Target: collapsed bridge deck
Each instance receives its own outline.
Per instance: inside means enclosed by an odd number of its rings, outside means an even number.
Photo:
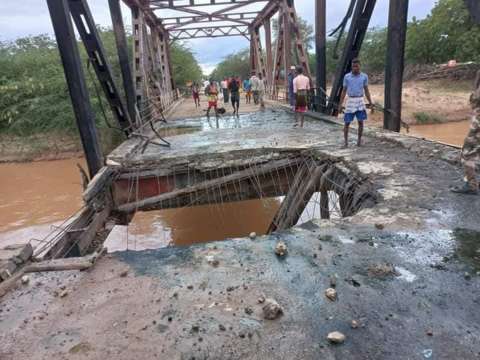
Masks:
[[[121,359],[141,356],[171,359],[345,359],[478,358],[480,353],[478,308],[480,279],[476,272],[480,270],[478,234],[479,198],[452,195],[447,188],[461,176],[457,149],[400,135],[371,130],[367,132],[365,146],[341,149],[342,129],[335,124],[309,119],[304,129],[293,129],[293,116],[278,108],[234,118],[219,119],[219,130],[214,119],[199,118],[176,122],[167,126],[192,131],[166,138],[172,145],[171,149],[149,144],[143,153],[138,144],[126,143],[110,155],[108,165],[114,181],[183,174],[187,168],[208,174],[215,168],[238,166],[239,170],[284,159],[283,155],[306,151],[317,160],[327,159],[344,173],[368,185],[368,192],[375,195],[375,203],[360,208],[349,216],[335,220],[315,219],[307,224],[253,239],[236,239],[182,248],[174,247],[137,252],[121,252],[109,255],[90,271],[78,274],[37,275],[44,285],[8,294],[2,304],[1,341],[4,358],[76,357],[90,359],[109,354]],[[265,320],[257,300],[262,295],[274,298],[284,307],[284,315],[275,320]],[[331,346],[326,340],[327,333],[338,330],[348,337],[342,346]],[[273,249],[280,239],[288,245],[288,256],[282,260],[275,256]],[[332,303],[323,293],[332,285],[332,276],[335,280],[338,300]],[[69,294],[63,299],[53,296],[59,285],[65,285]],[[186,190],[193,185],[179,176],[178,186]],[[355,330],[351,326],[352,319],[360,324]],[[32,302],[31,298],[43,298],[44,302]],[[149,192],[145,198],[159,195]]]

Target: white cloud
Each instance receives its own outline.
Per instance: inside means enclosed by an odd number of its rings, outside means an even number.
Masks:
[[[47,6],[45,0],[0,0],[0,41],[11,40],[21,36],[34,35],[44,33],[53,34]],[[229,38],[198,39],[187,42],[206,73],[211,71],[212,66],[221,61],[225,56],[248,47],[248,41],[242,37],[227,37]],[[350,0],[327,0],[327,30],[333,29],[341,21],[348,7]],[[88,0],[96,23],[110,27],[111,23],[107,1]],[[436,0],[410,0],[410,17],[424,18],[430,11]],[[385,26],[388,18],[388,0],[378,0],[370,25],[375,26]],[[298,14],[312,24],[314,23],[314,0],[296,0],[296,6]],[[131,25],[131,19],[129,9],[123,5],[123,15],[127,26]],[[249,7],[257,6],[261,8],[262,4],[254,4]],[[208,11],[209,6],[202,9]],[[254,8],[249,8],[250,12]]]

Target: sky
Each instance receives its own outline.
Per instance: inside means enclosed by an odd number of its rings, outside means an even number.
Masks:
[[[23,36],[43,34],[53,34],[47,6],[45,0],[0,0],[0,41],[9,41]],[[229,38],[199,39],[191,40],[187,44],[193,51],[203,70],[207,74],[226,56],[249,46],[248,41],[242,37],[227,37]],[[344,16],[351,0],[327,0],[327,30],[335,28]],[[88,0],[96,23],[106,26],[112,26],[108,7],[108,0]],[[416,17],[420,19],[428,15],[437,0],[410,0],[409,11],[409,18]],[[370,27],[386,26],[388,17],[388,0],[377,0],[377,4],[370,23]],[[314,0],[295,0],[298,15],[306,20],[309,24],[314,24]],[[122,9],[126,24],[130,24],[131,20],[128,8],[124,5]],[[245,11],[251,11],[264,5],[258,4],[249,6]],[[173,14],[165,11],[159,14],[169,17]],[[209,7],[203,7],[202,10],[209,11]]]

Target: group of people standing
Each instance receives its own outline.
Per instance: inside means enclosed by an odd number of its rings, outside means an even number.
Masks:
[[[258,76],[253,72],[251,77],[242,81],[239,76],[233,76],[229,78],[225,78],[219,84],[212,79],[204,82],[204,92],[208,102],[207,116],[210,116],[210,112],[213,107],[216,116],[222,112],[226,112],[223,108],[219,108],[218,104],[218,100],[221,92],[225,104],[231,103],[233,110],[233,115],[239,116],[240,100],[240,95],[243,90],[245,97],[245,102],[250,105],[252,97],[255,105],[260,105],[262,109],[264,106],[265,83],[260,73]],[[200,88],[198,83],[194,83],[191,87],[193,99],[196,107],[200,107]]]

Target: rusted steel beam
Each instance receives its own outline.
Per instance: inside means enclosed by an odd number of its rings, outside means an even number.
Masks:
[[[257,69],[257,65],[255,49],[254,40],[253,29],[250,29],[250,67],[251,73],[256,73]]]
[[[256,18],[252,23],[251,26],[255,28],[261,26],[266,19],[269,19],[277,13],[280,9],[280,5],[282,0],[270,0],[265,6],[258,14]]]
[[[165,31],[166,30],[163,25],[162,25],[153,11],[148,5],[148,1],[144,0],[121,0],[131,9],[135,7],[139,9],[143,14],[144,18],[148,25],[152,27],[159,26],[161,31]]]
[[[144,37],[143,33],[144,31],[144,12],[137,6],[131,6],[132,16],[133,42],[133,57],[134,79],[136,101],[139,111],[143,111],[146,92],[146,78],[145,80],[146,67],[144,54],[145,50]]]
[[[173,77],[173,72],[171,59],[170,40],[170,36],[169,32],[165,32],[164,35],[166,55],[167,66],[168,72],[167,82],[169,82],[169,90],[173,92],[174,90],[175,92],[175,85]],[[177,100],[177,97],[175,95],[174,100]]]
[[[287,5],[288,0],[283,0],[282,7],[283,8],[281,20],[283,24],[283,61],[285,84],[284,88],[285,94],[285,98],[288,99],[289,97],[289,88],[287,79],[287,75],[291,66],[291,59],[292,55],[291,48],[291,32],[290,21],[289,8],[288,3]]]
[[[217,5],[221,5],[238,4],[241,6],[245,6],[253,3],[264,2],[269,1],[267,0],[212,0],[206,4],[204,1],[192,0],[186,5],[184,1],[180,1],[183,3],[175,6],[175,2],[156,0],[149,0],[148,2],[152,9],[166,9],[164,8],[183,11],[191,7],[197,7]]]
[[[116,41],[117,53],[122,74],[123,83],[126,96],[127,106],[130,115],[130,119],[134,122],[136,118],[135,86],[134,86],[132,70],[130,66],[129,54],[124,24],[120,6],[120,0],[109,0],[109,5],[111,14],[113,29]]]
[[[317,97],[319,101],[319,107],[317,111],[325,112],[326,100],[325,92],[326,93],[326,53],[326,0],[316,0],[316,15],[315,26],[316,32],[315,36],[316,54],[316,77]]]
[[[230,6],[214,12],[210,13],[194,9],[189,8],[185,8],[181,11],[194,14],[204,18],[205,19],[210,19],[215,18],[233,22],[244,25],[249,25],[250,22],[242,20],[224,17],[226,16],[224,14],[246,5],[245,3],[235,3],[235,5]],[[180,25],[175,25],[168,28],[170,30],[196,23],[198,20],[192,20],[184,23]]]
[[[113,76],[113,72],[110,65],[94,20],[86,0],[69,0],[70,12],[78,32],[85,47],[90,63],[95,71],[97,78],[104,92],[113,114],[124,133],[128,135],[132,130],[132,122],[121,94],[118,89]]]
[[[261,74],[262,75],[262,79],[266,79],[267,74],[265,62],[262,49],[260,36],[258,27],[257,29],[252,29],[251,34],[251,38],[253,43],[255,55],[256,67],[257,73]]]
[[[270,18],[268,18],[264,20],[263,24],[264,24],[265,35],[266,61],[266,76],[268,87],[272,87],[273,73],[273,59],[272,50],[271,27],[271,23]]]
[[[246,12],[228,13],[224,14],[222,19],[215,18],[209,19],[202,16],[191,15],[191,16],[166,17],[160,19],[162,24],[165,26],[172,25],[185,25],[189,21],[195,21],[195,23],[212,22],[224,22],[228,19],[245,20],[254,20],[259,13],[258,11],[249,11],[251,12]]]
[[[384,123],[384,128],[393,131],[399,132],[401,127],[402,92],[404,65],[404,57],[408,15],[408,10],[409,0],[390,0],[388,29],[386,62],[385,77],[385,100]]]
[[[284,35],[283,37],[284,28],[282,18],[283,20],[283,8],[280,8],[279,18],[278,25],[278,31],[276,44],[275,57],[273,72],[273,83],[272,96],[278,97],[278,87],[279,85],[282,66],[284,53],[283,49],[284,45]]]
[[[290,24],[290,28],[289,33],[293,33],[295,40],[295,52],[298,58],[298,64],[302,66],[304,70],[304,74],[308,77],[311,77],[308,54],[306,50],[306,44],[304,44],[302,36],[298,22],[298,18],[296,12],[293,0],[286,0],[285,3]]]
[[[86,84],[85,76],[83,70],[74,30],[70,15],[70,10],[67,0],[47,0],[47,2],[62,62],[77,125],[88,166],[90,176],[92,179],[102,166],[102,153],[98,140],[97,131],[95,125],[95,118]]]
[[[172,40],[176,40],[198,38],[202,37],[206,38],[210,37],[233,36],[246,36],[249,32],[248,28],[244,26],[236,26],[227,26],[205,27],[182,29],[171,31]]]

